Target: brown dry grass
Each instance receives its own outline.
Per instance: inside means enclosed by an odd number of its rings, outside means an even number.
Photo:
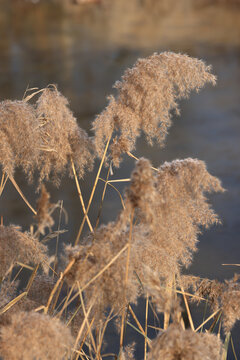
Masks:
[[[192,263],[192,256],[197,250],[198,236],[202,230],[219,221],[208,202],[207,193],[223,191],[220,181],[209,173],[204,162],[197,159],[176,160],[153,169],[149,160],[142,158],[137,160],[130,178],[111,181],[109,168],[107,180],[100,178],[103,163],[120,165],[120,156],[124,153],[136,159],[131,152],[140,133],[144,132],[150,142],[155,139],[162,145],[171,122],[171,111],[179,112],[177,100],[188,96],[192,90],[198,90],[208,83],[215,84],[215,77],[201,60],[193,59],[185,55],[170,53],[160,53],[138,61],[133,68],[126,71],[121,81],[115,84],[119,95],[115,98],[111,97],[109,105],[96,119],[93,124],[95,135],[92,139],[79,127],[68,106],[68,102],[55,86],[32,93],[22,101],[5,101],[0,104],[0,160],[2,171],[0,195],[10,179],[34,214],[35,223],[31,228],[31,233],[24,233],[17,227],[0,225],[0,354],[5,360],[64,359],[102,359],[107,356],[123,359],[134,359],[134,346],[127,345],[126,326],[141,334],[144,347],[143,357],[154,360],[163,359],[226,359],[231,330],[240,316],[240,289],[238,275],[223,283],[191,276],[182,276],[182,269]],[[54,258],[48,258],[46,239],[57,236],[62,229],[52,233],[51,228],[54,224],[52,213],[57,206],[50,203],[50,196],[44,184],[47,180],[59,184],[63,171],[74,177],[84,214],[74,246],[68,244],[63,255],[64,265],[57,269],[58,240]],[[120,194],[122,207],[116,220],[106,225],[93,224],[88,214],[99,179],[105,182],[100,211],[109,185]],[[31,178],[35,171],[39,174],[38,188],[42,184],[42,191],[35,212],[14,180],[14,169],[20,166]],[[90,170],[96,154],[101,160],[88,204],[84,204],[79,181],[85,170]],[[115,318],[119,335],[119,354],[104,354],[105,330]],[[198,326],[194,325],[189,300],[208,303],[211,314]],[[144,326],[134,312],[132,306],[140,296],[146,297],[145,320]],[[159,335],[152,341],[148,338],[149,318],[150,311],[158,320]],[[26,288],[19,287],[18,277],[24,267],[30,272]],[[117,188],[119,182],[125,181],[129,183],[123,196]],[[191,329],[186,329],[181,302],[186,310]],[[83,238],[82,231],[86,220],[91,232]],[[221,326],[224,330],[225,346],[219,336]],[[160,313],[164,313],[164,321],[160,322]],[[218,325],[218,335],[213,331]],[[44,276],[39,265],[45,270]]]

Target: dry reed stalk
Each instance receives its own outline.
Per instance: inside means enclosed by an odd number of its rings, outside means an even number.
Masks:
[[[78,297],[78,293],[77,295],[76,293],[70,301],[69,300],[75,288],[75,284],[71,286],[70,291],[68,288],[68,293],[66,297],[61,301],[63,302],[61,302],[59,307],[63,304],[62,308],[61,309],[58,313],[57,315],[60,319],[63,313],[72,302],[73,301]]]
[[[28,294],[31,287],[35,277],[39,268],[39,264],[37,264],[33,271],[29,280],[26,287],[26,291]]]
[[[76,171],[72,157],[71,158],[71,163],[74,176],[77,189],[79,197],[83,211],[84,215],[86,214],[86,210],[80,186],[77,176]],[[93,232],[93,228],[89,219],[88,215],[86,215],[86,218],[90,231]]]
[[[60,210],[58,223],[57,234],[56,241],[55,252],[54,259],[54,263],[53,267],[54,271],[56,271],[57,265],[57,259],[59,243],[59,235],[61,222],[63,206],[63,201],[60,201]],[[53,275],[54,277],[54,272]]]
[[[240,264],[221,264],[224,266],[240,266]]]
[[[129,268],[130,255],[132,238],[133,221],[134,215],[134,209],[131,213],[130,218],[130,227],[129,231],[128,248],[126,264],[125,283],[125,285],[123,290],[125,294],[124,297],[126,300],[127,286],[128,284]],[[121,353],[123,348],[124,330],[124,326],[126,310],[125,304],[123,304],[122,319],[121,325],[120,340],[120,355]]]
[[[165,331],[168,328],[170,320],[170,313],[169,309],[168,309],[164,311],[164,325],[163,327]],[[170,298],[172,296],[173,286],[173,280],[170,280],[166,285],[166,290],[168,293]]]
[[[231,336],[231,332],[229,331],[226,335],[224,344],[224,348],[222,356],[222,359],[220,360],[227,360],[228,349],[229,345],[229,341]]]
[[[125,207],[124,203],[123,198],[120,192],[116,187],[112,185],[110,181],[107,181],[99,177],[99,180],[103,181],[105,183],[111,187],[118,193],[122,206],[123,209],[125,209]]]
[[[131,314],[139,329],[141,334],[144,336],[145,334],[145,332],[137,317],[132,308],[130,304],[129,304],[128,308]],[[147,338],[146,339],[147,342],[150,348],[151,345],[150,340]]]
[[[0,196],[1,196],[4,189],[6,185],[7,181],[9,178],[9,177],[7,174],[0,190]]]
[[[90,335],[91,340],[95,353],[96,355],[97,353],[97,349],[95,340],[92,333],[88,319],[88,317],[84,302],[82,294],[82,290],[81,290],[79,282],[77,280],[78,294],[80,298],[83,311],[84,317],[86,320],[87,327]],[[89,307],[92,307],[94,305],[92,303],[92,306],[90,305]]]
[[[13,281],[13,282],[17,280],[18,277],[22,271],[25,266],[23,263],[23,265],[18,263],[17,261],[17,265],[20,265],[20,269],[19,270],[14,277],[12,281]],[[34,270],[32,267],[30,270]]]
[[[0,196],[1,196],[4,189],[7,181],[8,179],[8,175],[3,171],[2,173],[0,187]]]
[[[0,185],[0,191],[4,182],[5,172],[2,172],[1,180]]]
[[[55,311],[58,300],[63,286],[63,282],[61,282],[58,288],[57,292],[55,296],[55,298],[50,311],[49,310],[51,316],[52,314],[53,316],[54,311]]]
[[[49,297],[47,304],[44,309],[44,313],[47,314],[48,311],[51,303],[53,299],[53,297],[61,283],[63,282],[64,278],[70,270],[74,264],[75,263],[75,259],[72,259],[67,266],[64,271],[64,272],[61,273],[59,278],[52,291]]]
[[[75,241],[75,245],[77,245],[80,239],[81,234],[85,223],[86,217],[87,219],[88,212],[90,208],[91,204],[96,188],[99,178],[106,155],[111,138],[111,134],[110,134],[106,144],[104,152],[98,170],[95,180],[89,200],[85,214],[81,224]]]
[[[33,213],[35,215],[37,215],[37,212],[36,211],[31,205],[26,198],[21,190],[13,177],[9,176],[9,178],[12,183],[19,194],[26,204],[30,209]]]
[[[213,313],[205,320],[193,331],[197,332],[207,323],[214,317],[219,313],[222,311],[218,309],[219,310],[217,310]]]
[[[27,291],[26,291],[24,292],[23,292],[15,298],[12,300],[0,310],[0,315],[4,314],[7,311],[13,306],[20,301],[23,297],[27,296]]]
[[[100,329],[99,334],[98,348],[97,351],[98,357],[100,357],[101,349],[101,348],[103,344],[105,332],[108,324],[113,318],[112,313],[113,313],[112,308],[108,315],[105,321],[103,327],[102,325],[102,329]]]
[[[137,157],[130,152],[128,150],[127,154],[128,156],[136,160],[137,161],[139,161],[141,159]],[[158,172],[160,170],[156,168],[151,166],[151,169]]]
[[[94,230],[95,232],[97,228],[99,223],[102,210],[103,206],[103,204],[105,196],[108,183],[109,182],[110,170],[111,169],[109,165],[107,173],[106,180],[104,180],[104,188],[102,193],[101,202],[100,204],[98,213],[96,222]]]
[[[81,296],[79,291],[79,294],[81,301],[81,305],[83,309],[84,314],[84,318],[80,328],[79,329],[77,336],[75,341],[74,348],[76,348],[83,331],[86,323],[87,325],[87,329],[85,337],[86,336],[91,332],[91,338],[93,338],[91,327],[92,327],[94,320],[94,318],[92,319],[90,323],[89,323],[88,319],[91,309],[92,311],[93,302],[86,311],[83,300],[82,295]],[[94,338],[93,340],[94,344],[95,344]],[[79,351],[81,351],[81,346],[80,349]],[[78,290],[81,291],[80,289]],[[77,360],[77,357],[76,358]]]
[[[146,301],[145,314],[145,331],[144,348],[144,360],[148,359],[147,358],[147,344],[148,328],[148,310],[149,298],[147,293],[146,297]]]
[[[81,351],[85,341],[87,337],[90,330],[91,329],[95,319],[93,318],[90,323],[88,328],[85,334],[78,350],[78,352],[76,356],[75,360],[78,360],[79,354]],[[81,334],[85,325],[86,319],[85,321],[85,317],[84,320],[79,330],[75,343],[75,348],[78,342],[76,341],[78,340],[79,342],[79,340],[81,336]],[[91,307],[90,307],[87,312],[87,316],[88,316],[91,310]]]
[[[191,314],[188,302],[186,295],[185,295],[182,287],[181,286],[182,293],[183,291],[183,296],[184,302],[186,309],[188,317],[188,318],[192,331],[195,331],[195,329]]]

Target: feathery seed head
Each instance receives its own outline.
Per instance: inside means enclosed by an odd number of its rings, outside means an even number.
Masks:
[[[19,312],[12,315],[10,323],[0,329],[0,354],[4,359],[13,360],[32,360],[36,359],[47,360],[62,360],[69,351],[73,343],[73,340],[71,336],[70,331],[61,321],[55,318],[34,312]]]
[[[173,323],[168,328],[165,332],[161,333],[157,338],[152,341],[152,348],[148,355],[148,360],[158,360],[162,359],[169,360],[203,360],[201,359],[210,360],[220,360],[222,355],[222,349],[223,347],[220,339],[216,335],[208,333],[196,333],[189,329],[184,331],[179,324]]]
[[[4,171],[11,177],[14,175],[14,171],[16,167],[21,167],[31,180],[33,173],[37,166],[40,153],[40,148],[41,144],[39,134],[39,125],[36,117],[36,113],[34,107],[24,101],[13,101],[7,100],[0,103],[0,163]]]
[[[45,270],[47,262],[48,264],[47,250],[46,246],[42,244],[36,239],[31,236],[27,232],[22,232],[17,228],[12,225],[10,226],[5,226],[1,225],[0,228],[0,276],[4,276],[8,269],[18,261],[28,264],[30,263],[37,264],[41,264]]]
[[[118,90],[118,96],[115,98],[111,95],[108,107],[94,120],[93,129],[95,133],[95,142],[97,153],[101,158],[106,141],[112,133],[113,135],[113,142],[111,146],[111,155],[114,163],[117,167],[120,162],[120,157],[122,153],[133,150],[136,140],[143,130],[150,144],[155,140],[162,146],[171,123],[171,112],[175,111],[178,115],[179,111],[177,101],[182,98],[186,98],[193,89],[197,91],[207,83],[215,84],[216,80],[215,76],[210,73],[211,67],[205,65],[203,61],[185,55],[168,52],[164,52],[159,54],[155,54],[144,59],[139,59],[132,69],[127,69],[122,77],[122,80],[115,83],[114,87]]]
[[[43,235],[45,234],[45,227],[50,228],[54,225],[54,221],[50,213],[50,211],[53,205],[49,202],[50,196],[50,194],[48,193],[44,184],[42,184],[41,190],[41,194],[37,201],[37,215],[35,216],[37,223],[39,232]]]
[[[91,168],[93,164],[92,144],[85,131],[79,128],[77,122],[69,108],[67,99],[54,87],[44,89],[41,95],[37,101],[37,113],[38,119],[41,124],[42,151],[40,163],[40,180],[48,179],[51,173],[57,185],[59,182],[59,175],[65,173],[67,166],[71,174],[71,157],[74,162],[80,176],[83,176],[85,167]]]
[[[206,227],[217,222],[218,220],[216,215],[210,207],[205,196],[205,192],[216,191],[223,191],[219,180],[208,173],[204,162],[194,159],[176,160],[170,163],[164,163],[155,173],[151,169],[151,164],[146,160],[141,159],[137,164],[131,179],[130,188],[127,192],[127,198],[138,210],[137,214],[140,220],[140,226],[135,226],[134,231],[134,236],[135,240],[133,245],[141,260],[138,267],[139,275],[144,276],[141,262],[144,260],[145,265],[158,271],[162,276],[164,271],[166,276],[172,276],[169,271],[170,268],[174,274],[178,273],[181,265],[186,266],[190,264],[192,257],[192,253],[197,250],[196,246],[201,227]],[[139,198],[139,194],[143,193],[147,186],[147,193]],[[140,232],[145,235],[140,236]]]
[[[94,234],[90,234],[85,240],[85,244],[73,248],[69,247],[66,250],[68,258],[75,258],[76,262],[66,276],[67,282],[71,285],[75,282],[79,283],[81,290],[97,275],[107,266],[106,270],[98,277],[84,290],[86,302],[89,305],[93,300],[95,301],[94,310],[95,317],[101,318],[106,308],[109,307],[117,312],[129,301],[135,302],[138,294],[138,287],[133,274],[133,263],[131,259],[129,262],[129,280],[126,292],[123,290],[125,287],[125,280],[127,256],[127,249],[108,267],[107,265],[115,258],[128,242],[129,236],[129,228],[119,227],[116,221],[105,226],[101,226]]]

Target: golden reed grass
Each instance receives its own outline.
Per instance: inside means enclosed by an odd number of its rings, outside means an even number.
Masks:
[[[121,80],[114,85],[117,90],[117,96],[110,96],[108,106],[93,122],[94,137],[90,137],[78,125],[69,107],[67,100],[54,85],[31,93],[21,101],[4,101],[0,103],[0,161],[2,172],[0,187],[0,195],[10,179],[34,214],[34,221],[30,232],[22,232],[19,227],[0,224],[0,356],[5,360],[32,359],[102,359],[105,355],[121,359],[134,359],[135,344],[127,344],[126,327],[131,327],[141,334],[144,347],[144,359],[194,360],[207,359],[226,359],[230,340],[230,332],[240,315],[240,296],[239,275],[223,283],[216,281],[183,274],[182,270],[192,264],[192,256],[197,250],[198,238],[203,229],[219,222],[218,218],[207,199],[207,193],[224,191],[219,180],[208,172],[206,165],[203,161],[190,158],[163,163],[157,168],[153,168],[150,161],[143,157],[139,159],[131,153],[135,148],[137,138],[143,133],[151,144],[155,141],[163,147],[173,113],[180,114],[178,101],[189,96],[192,90],[198,91],[208,83],[215,85],[216,79],[210,68],[202,61],[186,55],[164,52],[137,61],[133,68],[126,70]],[[52,204],[46,186],[47,180],[59,185],[64,172],[74,177],[84,216],[76,239],[67,244],[59,259],[48,255],[47,239],[57,237],[62,230],[52,231],[54,220],[52,214],[57,205]],[[109,184],[120,195],[122,207],[116,220],[105,225],[93,226],[88,214],[99,179],[105,182],[100,211]],[[41,191],[35,210],[29,203],[14,179],[15,169],[21,167],[30,182],[34,180],[34,173],[39,174],[36,189]],[[83,177],[85,170],[91,171],[96,157],[101,160],[88,205],[84,204],[78,178]],[[114,180],[115,184],[111,184],[111,167],[120,165],[124,153],[135,159],[135,166],[129,179]],[[107,338],[106,329],[113,320],[118,324],[119,338],[119,350],[117,354],[105,354],[103,345]],[[206,301],[211,313],[199,326],[195,327],[190,305]],[[159,317],[158,336],[152,341],[148,336],[148,329],[154,325],[148,323],[150,311],[156,318],[163,312],[164,322]],[[132,305],[137,303],[140,296],[146,298],[145,325],[137,318]],[[29,274],[27,285],[21,286],[19,280],[23,267]],[[123,196],[117,188],[117,182],[129,181]],[[107,180],[100,178],[103,163],[109,167]],[[86,219],[91,233],[84,236],[80,235]],[[191,327],[186,329],[183,304]],[[222,326],[225,346],[219,336]]]

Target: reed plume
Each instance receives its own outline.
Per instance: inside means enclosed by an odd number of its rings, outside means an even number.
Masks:
[[[55,279],[44,274],[39,274],[37,275],[36,275],[32,284],[28,292],[28,299],[29,299],[39,305],[46,305],[51,292],[56,282],[56,280]]]
[[[168,327],[166,331],[157,336],[157,338],[152,341],[152,346],[151,350],[148,355],[148,360],[158,360],[162,359],[169,360],[203,360],[221,360],[222,352],[222,344],[220,339],[216,335],[208,333],[196,333],[191,330],[183,330],[180,324],[174,323]]]
[[[36,168],[37,168],[40,154],[41,141],[40,140],[38,128],[39,126],[34,107],[24,101],[13,101],[7,100],[0,103],[0,163],[4,171],[12,178],[16,167],[21,167],[30,180],[31,179]]]
[[[93,147],[90,139],[87,135],[86,132],[79,127],[76,120],[73,115],[68,106],[68,100],[54,87],[44,89],[41,95],[37,101],[37,106],[36,110],[37,116],[40,126],[40,134],[42,141],[42,149],[40,161],[40,180],[48,179],[51,174],[56,184],[59,184],[59,178],[67,169],[72,175],[71,164],[71,157],[74,162],[77,171],[80,177],[83,176],[85,167],[91,169],[94,157],[93,154]]]
[[[14,301],[14,300],[17,296],[17,294],[19,286],[19,281],[14,281],[10,282],[10,281],[5,279],[1,284],[0,291],[0,327],[11,323],[11,316],[16,313],[20,311],[30,311],[38,307],[39,303],[36,302],[28,297],[24,296],[19,300],[13,304],[10,308],[3,312],[4,308],[9,306],[10,302]]]
[[[224,283],[220,282],[216,280],[211,280],[206,278],[202,278],[194,276],[189,275],[185,275],[180,277],[181,285],[186,289],[192,288],[192,289],[194,293],[197,297],[193,297],[191,301],[196,301],[199,303],[201,300],[201,298],[205,298],[208,302],[212,309],[215,311],[220,307],[219,299],[224,290]]]
[[[7,100],[0,103],[0,164],[3,170],[11,177],[13,177],[15,168],[21,167],[31,181],[35,170],[39,170],[40,174],[39,179],[39,184],[44,180],[53,179],[55,184],[59,184],[60,178],[67,170],[72,174],[71,161],[73,161],[79,176],[83,176],[85,168],[91,169],[94,158],[94,154],[92,142],[85,131],[78,126],[77,122],[69,108],[67,99],[54,87],[43,89],[41,94],[36,104],[30,105],[27,98],[22,101],[11,101]]]
[[[10,323],[0,328],[0,354],[4,360],[33,360],[37,359],[46,360],[61,360],[68,354],[73,342],[69,329],[58,319],[45,315],[34,312],[19,312],[12,315]]]
[[[170,163],[165,162],[162,166],[161,165],[156,173],[152,171],[150,162],[144,159],[140,159],[133,174],[129,189],[127,193],[128,199],[132,206],[137,207],[136,212],[140,220],[139,226],[139,230],[135,226],[134,235],[134,246],[140,260],[136,265],[138,269],[137,273],[144,278],[142,263],[157,271],[163,276],[171,276],[170,274],[179,274],[182,266],[187,266],[191,263],[192,255],[197,249],[198,236],[202,227],[208,228],[211,225],[218,222],[218,218],[208,203],[205,193],[215,191],[223,191],[219,180],[208,173],[204,162],[194,159],[189,158],[184,160],[176,160]],[[148,194],[139,201],[138,196],[142,193],[141,187],[148,188]],[[136,232],[141,235],[139,237]]]
[[[156,53],[147,58],[138,60],[133,68],[125,71],[121,81],[116,82],[114,86],[118,91],[117,97],[109,96],[109,104],[103,112],[97,117],[93,123],[93,129],[95,133],[95,140],[96,150],[99,156],[102,156],[105,144],[110,135],[113,133],[113,141],[111,147],[111,155],[114,165],[119,166],[121,154],[130,151],[134,149],[136,140],[143,131],[151,145],[155,139],[162,146],[171,123],[171,112],[179,113],[178,100],[189,96],[192,89],[197,91],[207,83],[215,84],[216,80],[215,76],[210,73],[211,67],[206,65],[203,61],[185,55],[168,52],[164,52],[159,54]]]
[[[28,264],[31,263],[36,264],[36,265],[40,263],[45,270],[48,263],[47,250],[46,246],[42,244],[36,239],[26,232],[21,232],[19,228],[14,227],[13,225],[7,226],[0,225],[0,277],[4,276],[8,269],[12,266],[18,261]]]
[[[202,279],[198,277],[194,277],[188,276],[182,277],[182,282],[184,285],[185,289],[192,287],[195,295],[206,298],[214,312],[218,309],[222,311],[222,319],[223,329],[225,334],[229,333],[235,325],[236,321],[240,320],[240,284],[239,280],[240,276],[239,274],[235,274],[233,278],[229,280],[225,280],[224,282],[220,282],[216,280]],[[196,298],[192,297],[192,301],[196,301]]]
[[[68,284],[72,285],[78,281],[81,289],[85,288],[89,281],[96,276],[108,265],[114,257],[118,255],[127,244],[129,239],[129,230],[128,225],[122,223],[118,218],[115,222],[110,223],[107,225],[102,225],[94,234],[90,234],[84,241],[83,245],[79,245],[73,248],[69,247],[66,248],[67,260],[74,258],[76,260],[74,265],[66,277]],[[84,290],[87,308],[93,300],[95,304],[93,310],[95,318],[102,318],[107,307],[112,308],[116,313],[128,302],[135,302],[138,295],[138,286],[133,271],[133,261],[129,262],[129,280],[126,292],[124,291],[125,285],[126,263],[127,251],[124,251],[101,275]]]
[[[43,184],[41,188],[41,194],[37,201],[37,214],[35,217],[40,234],[44,235],[45,233],[45,228],[51,229],[51,225],[52,227],[54,225],[54,221],[51,215],[51,211],[54,205],[50,203],[49,198],[50,200],[50,195],[47,191],[45,185]]]
[[[225,334],[226,334],[231,331],[236,322],[240,320],[240,283],[239,278],[240,280],[240,276],[239,274],[235,274],[233,278],[229,280],[225,281],[224,291],[223,292],[221,298],[221,305],[223,313],[223,327]]]
[[[157,272],[163,280],[163,284],[175,275],[180,275],[182,265],[187,266],[191,263],[192,255],[197,249],[198,236],[200,232],[200,226],[206,227],[218,221],[217,216],[210,207],[205,196],[205,192],[218,191],[223,191],[219,180],[209,174],[203,161],[191,159],[177,160],[170,163],[164,163],[155,173],[151,168],[150,161],[141,158],[137,163],[131,177],[131,181],[125,195],[125,209],[121,211],[116,221],[102,226],[86,238],[80,246],[67,248],[67,260],[75,259],[75,263],[66,277],[70,286],[79,282],[81,288],[85,288],[86,284],[99,273],[124,246],[128,244],[129,234],[129,224],[130,214],[135,211],[135,224],[132,229],[131,252],[129,267],[127,296],[122,290],[124,286],[126,267],[126,252],[122,254],[107,270],[84,290],[86,300],[88,304],[95,298],[95,312],[101,315],[108,306],[119,310],[126,301],[135,301],[139,293],[139,285],[136,275],[143,281],[146,276],[144,265]]]

